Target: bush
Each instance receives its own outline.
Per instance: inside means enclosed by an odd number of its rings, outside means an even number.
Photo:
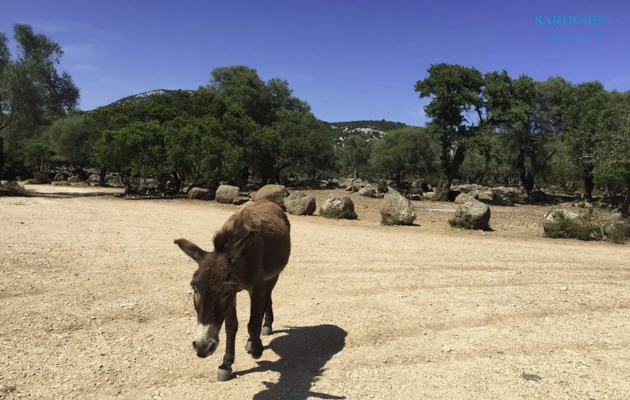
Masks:
[[[556,212],[554,214],[554,222],[546,221],[544,225],[545,236],[552,238],[573,238],[586,241],[591,240],[601,240],[602,238],[601,230],[592,223],[593,214],[591,209],[584,215],[574,219],[568,218],[562,213]]]
[[[610,228],[609,232],[607,236],[607,240],[617,244],[625,244],[630,237],[630,224],[624,221],[625,222],[619,221],[621,222],[614,223]]]

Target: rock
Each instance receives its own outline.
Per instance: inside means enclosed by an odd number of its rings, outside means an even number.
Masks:
[[[259,190],[260,187],[257,184],[249,183],[246,186],[245,184],[244,190],[250,192],[254,191]]]
[[[457,204],[460,204],[453,218],[449,222],[452,226],[465,228],[468,229],[476,229],[489,230],[490,228],[489,223],[491,214],[490,209],[487,205],[473,198],[472,196],[464,194],[460,194],[456,200],[460,201],[459,203],[456,201]]]
[[[91,183],[99,183],[100,181],[100,176],[97,174],[91,174],[88,178],[88,182]]]
[[[239,195],[239,188],[235,186],[227,185],[220,185],[216,191],[215,198],[217,202],[224,204],[231,204]]]
[[[425,192],[423,195],[423,199],[426,200],[432,200],[436,197],[436,193],[434,192]]]
[[[300,191],[293,191],[289,196],[284,199],[284,203],[288,212],[295,215],[311,215],[315,212],[316,208],[316,202],[315,198],[304,193]]]
[[[376,191],[373,187],[369,186],[368,186],[361,188],[358,192],[358,194],[365,197],[369,197],[374,198],[376,193]]]
[[[43,183],[35,179],[28,179],[23,183],[26,185],[34,185],[41,184]]]
[[[452,190],[456,190],[460,192],[460,193],[473,194],[471,193],[478,191],[486,189],[482,186],[477,184],[461,184],[459,185],[453,185],[451,189]]]
[[[563,217],[564,219],[575,220],[580,218],[579,214],[575,212],[563,209],[553,209],[553,210],[546,212],[544,216],[544,224],[551,223],[557,223],[559,218]]]
[[[497,187],[492,189],[492,193],[494,194],[495,198],[501,198],[497,201],[507,203],[507,201],[514,203],[520,203],[524,202],[527,198],[527,193],[523,188],[519,187]]]
[[[67,179],[67,182],[72,183],[77,183],[83,181],[77,176],[72,176]]]
[[[34,172],[33,175],[35,181],[36,179],[37,183],[47,184],[52,182],[51,181],[51,180],[47,173],[40,172]]]
[[[70,183],[70,186],[78,186],[76,187],[90,186],[87,182],[81,181],[77,182]]]
[[[62,172],[58,173],[54,176],[53,181],[57,182],[61,181],[65,181],[68,179],[68,175],[65,173]]]
[[[198,187],[192,187],[188,192],[188,198],[190,199],[205,200],[209,201],[214,200],[215,196],[215,192],[214,190]]]
[[[107,184],[113,186],[121,186],[123,185],[122,178],[118,175],[107,175],[105,178],[106,185]]]
[[[475,199],[485,203],[490,204],[494,201],[494,197],[495,197],[491,190],[476,190],[470,193]]]
[[[380,210],[383,225],[411,225],[416,218],[416,214],[412,207],[410,201],[399,193],[391,189],[384,197],[381,203]]]
[[[349,197],[338,197],[331,194],[324,202],[320,210],[320,215],[331,218],[335,218],[356,219],[357,216],[354,210],[354,205],[352,201]]]
[[[460,193],[455,199],[454,203],[457,204],[462,204],[468,201],[470,202],[471,201],[475,200],[473,196],[469,194],[464,193]]]
[[[283,185],[270,184],[264,186],[254,194],[252,194],[252,198],[254,201],[267,200],[271,201],[277,204],[281,207],[286,210],[284,200],[289,194]]]
[[[590,209],[588,208],[593,208],[593,205],[587,201],[585,200],[584,200],[577,204],[578,207],[583,208]]]
[[[251,199],[248,196],[240,195],[239,196],[235,198],[232,202],[232,204],[237,205],[241,205],[250,202]]]
[[[14,181],[10,181],[6,183],[1,185],[2,187],[3,188],[8,190],[23,191],[24,189],[18,182]]]
[[[55,186],[70,186],[71,184],[66,181],[55,181],[50,185]]]

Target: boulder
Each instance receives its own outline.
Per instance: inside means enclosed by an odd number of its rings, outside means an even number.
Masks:
[[[356,219],[357,216],[354,210],[354,205],[352,201],[349,197],[341,197],[330,195],[324,202],[320,210],[320,215],[331,218],[335,218]]]
[[[188,198],[191,199],[203,200],[207,200],[209,201],[214,200],[215,196],[215,192],[214,190],[198,187],[192,187],[188,192]]]
[[[241,205],[246,203],[250,201],[251,199],[250,197],[243,195],[239,195],[239,196],[235,198],[232,202],[232,204],[237,205]]]
[[[454,203],[457,204],[462,204],[468,201],[469,202],[475,200],[473,196],[469,194],[465,193],[460,193],[455,199]]]
[[[289,194],[283,185],[268,184],[264,186],[254,194],[252,194],[253,201],[267,200],[271,201],[277,204],[284,209],[286,209],[284,202],[284,200]]]
[[[70,176],[67,180],[67,182],[71,183],[75,183],[82,182],[82,181],[79,176]]]
[[[426,200],[432,200],[436,197],[436,193],[434,192],[425,192],[423,195],[423,199]]]
[[[35,181],[38,181],[35,183],[40,183],[44,184],[51,183],[51,180],[47,173],[40,172],[34,172],[33,175]]]
[[[358,194],[365,197],[369,197],[374,198],[376,194],[376,190],[371,186],[365,186],[358,191]]]
[[[452,190],[456,190],[462,193],[472,194],[473,192],[486,189],[482,186],[477,184],[461,184],[459,185],[453,185],[451,189]]]
[[[416,218],[416,214],[412,207],[410,201],[399,193],[391,189],[384,197],[381,203],[380,210],[383,225],[411,225]]]
[[[284,203],[288,212],[295,215],[311,215],[315,212],[316,208],[316,202],[315,198],[304,193],[300,191],[293,191],[289,196],[284,199]]]
[[[491,215],[490,208],[485,204],[475,199],[471,196],[466,194],[461,194],[458,196],[459,202],[455,201],[459,206],[453,218],[449,222],[452,226],[470,229],[476,229],[489,230],[490,228],[489,224]]]
[[[239,195],[239,188],[235,186],[227,185],[220,185],[216,191],[215,198],[217,202],[224,204],[231,204]]]
[[[494,195],[491,190],[487,190],[483,189],[485,190],[476,190],[470,193],[474,198],[478,200],[487,204],[491,204],[494,200]]]
[[[545,213],[544,218],[544,224],[553,223],[557,223],[560,218],[572,220],[578,220],[581,215],[575,212],[563,209],[554,209]]]
[[[100,176],[97,174],[91,174],[88,178],[88,182],[91,183],[99,183],[100,181]]]
[[[53,181],[57,182],[61,181],[65,181],[68,179],[68,175],[66,173],[60,172],[55,175]]]
[[[123,186],[122,178],[118,175],[107,175],[105,178],[105,179],[106,184],[113,186]]]
[[[495,197],[495,201],[498,203],[520,203],[524,202],[527,198],[527,192],[523,188],[519,187],[497,187],[492,189],[492,193],[493,193]]]

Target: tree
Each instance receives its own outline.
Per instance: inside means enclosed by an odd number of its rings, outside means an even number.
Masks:
[[[597,159],[594,171],[595,180],[606,185],[611,192],[619,192],[624,193],[624,199],[620,207],[622,216],[630,218],[630,91],[623,94],[615,91],[609,94],[610,98],[609,106],[604,113],[600,126],[602,139],[597,150]]]
[[[486,75],[486,83],[485,94],[490,117],[500,131],[510,136],[515,155],[514,164],[519,173],[521,184],[530,195],[534,188],[536,176],[547,168],[556,151],[549,143],[554,135],[560,135],[562,131],[563,107],[570,85],[561,78],[550,78],[544,82],[536,82],[530,76],[522,75],[517,79],[511,79],[504,70],[502,73],[493,72]]]
[[[55,121],[48,130],[48,136],[54,152],[61,160],[69,162],[75,162],[81,164],[89,164],[94,162],[94,145],[100,135],[96,127],[90,124],[85,115],[77,113]]]
[[[360,133],[347,137],[344,141],[342,151],[342,161],[344,167],[353,171],[353,180],[357,179],[359,169],[367,165],[369,161],[373,142],[369,140],[366,134]]]
[[[55,119],[74,109],[79,99],[79,91],[69,74],[65,72],[60,73],[55,69],[63,54],[61,47],[43,34],[35,34],[29,25],[18,24],[14,25],[14,37],[17,49],[17,57],[13,59],[10,53],[6,35],[0,33],[0,135],[6,140],[10,151],[16,152],[23,140],[35,138],[41,134],[42,127],[48,125]]]
[[[398,186],[408,174],[413,174],[417,175],[435,171],[434,164],[437,157],[437,147],[433,144],[431,134],[424,128],[410,127],[389,131],[384,137],[376,141],[373,146],[370,162],[374,167],[383,171],[387,172],[388,176],[395,181]]]
[[[605,111],[609,105],[609,96],[600,82],[586,82],[574,86],[567,102],[567,115],[564,125],[564,132],[572,151],[575,162],[581,167],[585,196],[588,201],[592,201],[592,192],[594,188],[594,173],[596,152],[600,142],[600,130]]]
[[[430,127],[437,136],[440,144],[441,178],[437,189],[436,200],[447,201],[452,181],[456,176],[465,158],[467,141],[483,130],[486,124],[485,106],[482,94],[484,85],[484,77],[477,69],[443,63],[431,65],[428,70],[429,76],[423,80],[418,81],[414,91],[419,92],[420,98],[431,97],[430,101],[425,107],[426,115],[431,118]]]

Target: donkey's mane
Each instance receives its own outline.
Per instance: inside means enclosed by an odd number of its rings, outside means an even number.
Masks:
[[[225,253],[230,245],[236,242],[251,230],[249,224],[250,218],[243,212],[235,215],[233,223],[224,225],[215,235],[213,239],[214,251],[220,253]]]

